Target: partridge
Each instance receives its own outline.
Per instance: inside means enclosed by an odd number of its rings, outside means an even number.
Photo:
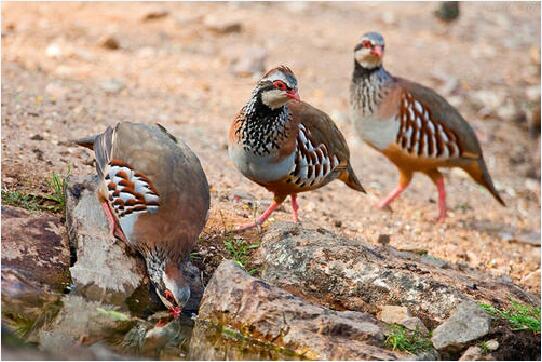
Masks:
[[[429,176],[436,186],[438,191],[439,220],[444,220],[446,216],[446,195],[443,175],[438,171],[439,167],[459,167],[466,171],[476,182],[486,188],[500,204],[505,205],[494,185],[488,172],[480,145],[474,131],[455,108],[431,89],[420,84],[392,76],[383,66],[384,40],[378,32],[368,32],[362,36],[354,51],[354,68],[350,91],[352,119],[357,131],[367,144],[384,154],[398,169],[400,174],[399,185],[377,205],[382,208],[395,200],[408,186],[414,173],[421,172]]]
[[[178,315],[190,297],[190,287],[181,270],[182,265],[186,260],[206,222],[210,198],[207,180],[198,158],[187,145],[170,134],[160,124],[150,125],[123,122],[117,124],[114,128],[110,127],[102,134],[77,140],[77,144],[94,150],[99,181],[97,195],[108,219],[111,233],[116,235],[140,253],[145,259],[150,280],[163,303],[174,315]]]
[[[343,136],[333,121],[323,112],[299,100],[297,81],[293,71],[283,65],[272,69],[258,82],[247,103],[236,116],[231,124],[229,132],[229,155],[234,164],[244,176],[274,193],[274,201],[270,206],[257,220],[237,229],[242,230],[261,225],[282,202],[290,194],[292,205],[294,222],[298,221],[297,193],[318,189],[338,178],[354,190],[365,192],[351,166],[349,148]]]

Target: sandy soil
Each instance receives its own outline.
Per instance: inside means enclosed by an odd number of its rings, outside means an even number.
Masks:
[[[540,139],[527,133],[526,126],[540,121],[540,102],[540,4],[531,3],[462,3],[462,17],[453,25],[442,24],[432,15],[435,3],[110,3],[2,3],[2,188],[36,193],[48,191],[46,181],[53,171],[65,173],[70,163],[74,175],[94,173],[91,152],[71,146],[67,140],[103,131],[106,126],[120,121],[159,122],[190,145],[200,157],[212,188],[213,209],[199,249],[212,267],[223,253],[215,250],[222,231],[256,213],[249,205],[232,202],[232,194],[252,195],[260,206],[268,205],[272,195],[240,176],[227,157],[226,135],[230,120],[246,101],[255,82],[254,77],[240,77],[229,70],[235,61],[255,47],[267,50],[266,67],[285,63],[298,74],[301,98],[332,115],[350,143],[353,166],[370,195],[359,194],[336,182],[321,190],[301,195],[301,217],[304,224],[332,229],[345,236],[365,239],[376,243],[380,234],[390,234],[392,245],[405,249],[416,249],[447,260],[487,270],[540,292]],[[386,38],[386,66],[391,72],[436,88],[453,102],[478,133],[490,172],[508,207],[503,208],[461,171],[447,171],[449,218],[445,224],[436,224],[436,191],[428,178],[418,176],[403,197],[394,203],[392,213],[374,209],[376,201],[394,187],[398,176],[390,162],[358,140],[347,120],[349,83],[352,69],[352,50],[357,38],[367,30],[380,30]],[[212,22],[235,26],[221,33],[210,28]],[[112,51],[102,44],[109,38],[117,40],[120,48]],[[291,208],[288,204],[274,219],[290,219]],[[257,232],[245,237],[257,241]]]

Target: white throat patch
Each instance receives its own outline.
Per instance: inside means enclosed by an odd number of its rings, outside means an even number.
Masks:
[[[262,92],[261,97],[263,105],[264,104],[272,109],[280,108],[280,107],[284,106],[288,99],[289,98],[285,96],[285,92],[276,89],[274,90],[266,91]]]
[[[368,51],[362,49],[360,50],[359,50],[354,53],[354,57],[358,63],[359,64],[363,67],[367,69],[373,69],[378,67],[382,64],[381,59],[375,56],[370,56]]]

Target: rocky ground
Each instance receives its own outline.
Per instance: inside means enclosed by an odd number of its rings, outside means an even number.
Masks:
[[[191,261],[202,270],[203,284],[207,285],[224,258],[232,258],[263,280],[273,273],[262,261],[263,247],[255,247],[268,237],[268,228],[235,236],[230,232],[233,226],[246,221],[269,203],[272,195],[240,176],[227,158],[226,135],[231,118],[243,105],[262,70],[281,63],[290,66],[299,77],[301,98],[329,113],[347,137],[351,149],[353,166],[370,194],[358,195],[338,182],[300,197],[303,227],[331,231],[339,238],[436,259],[443,270],[472,268],[503,283],[513,282],[532,295],[540,296],[540,18],[539,3],[461,3],[461,17],[453,24],[443,24],[432,15],[435,3],[149,3],[127,4],[91,3],[3,3],[2,8],[2,202],[30,207],[34,198],[49,207],[51,173],[81,176],[95,173],[91,152],[71,146],[68,140],[96,133],[119,121],[160,122],[173,134],[184,139],[199,156],[211,186],[212,204],[210,218]],[[450,170],[446,174],[450,214],[445,224],[436,224],[436,192],[429,180],[419,175],[404,196],[393,204],[393,212],[375,210],[374,203],[396,185],[397,173],[390,163],[357,139],[348,120],[348,89],[352,63],[352,48],[359,35],[368,30],[381,30],[386,40],[386,66],[393,73],[434,87],[461,111],[477,132],[493,179],[508,207],[500,207],[487,192],[475,185],[462,171]],[[330,291],[306,290],[282,284],[289,292],[315,302],[315,308],[353,309],[361,313],[378,313],[364,304],[380,301],[379,307],[397,304],[392,300],[382,301],[378,294],[367,295],[351,305],[344,304],[347,289]],[[428,318],[427,311],[411,310],[431,329],[445,321],[459,304],[453,303],[437,318]],[[290,220],[290,205],[285,205],[271,221]],[[17,262],[13,262],[10,280],[21,289]],[[371,334],[372,345],[383,345],[380,331]],[[25,253],[7,245],[11,260]],[[1,233],[13,233],[23,226],[19,221]],[[64,220],[59,217],[51,225],[62,232]],[[509,293],[492,294],[494,304]],[[22,210],[6,210],[15,220]],[[67,234],[63,233],[57,244],[66,245]],[[472,291],[467,299],[484,299]],[[384,358],[380,350],[370,357]],[[41,248],[31,252],[34,259]],[[311,350],[326,350],[314,345]]]

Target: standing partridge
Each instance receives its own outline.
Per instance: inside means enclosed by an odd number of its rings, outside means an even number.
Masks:
[[[110,127],[102,134],[77,140],[77,144],[94,150],[99,183],[97,194],[108,220],[111,231],[140,253],[145,258],[149,277],[158,295],[164,304],[174,315],[178,315],[190,297],[190,287],[180,268],[187,258],[205,224],[209,206],[209,192],[207,180],[198,158],[185,143],[171,135],[160,124],[150,125],[123,122],[117,124],[114,128]]]
[[[414,173],[421,172],[429,176],[437,187],[438,195],[439,221],[445,220],[446,215],[446,197],[443,175],[439,172],[438,167],[461,167],[478,183],[483,186],[504,206],[504,202],[495,188],[488,172],[478,140],[472,128],[448,102],[429,88],[413,82],[393,76],[383,68],[384,39],[378,32],[370,32],[363,35],[354,50],[354,68],[351,86],[351,103],[352,119],[359,134],[369,145],[382,153],[397,166],[400,174],[399,185],[377,207],[383,207],[389,204],[407,188]]]
[[[269,70],[258,83],[249,100],[233,120],[229,132],[229,155],[231,159],[244,176],[274,193],[274,200],[268,209],[254,222],[237,229],[242,230],[261,225],[285,199],[287,195],[291,196],[294,222],[298,221],[298,205],[296,199],[297,193],[321,188],[333,180],[338,178],[351,188],[358,191],[365,192],[350,164],[350,153],[347,143],[337,127],[327,114],[299,100],[296,77],[289,68],[281,66]]]

